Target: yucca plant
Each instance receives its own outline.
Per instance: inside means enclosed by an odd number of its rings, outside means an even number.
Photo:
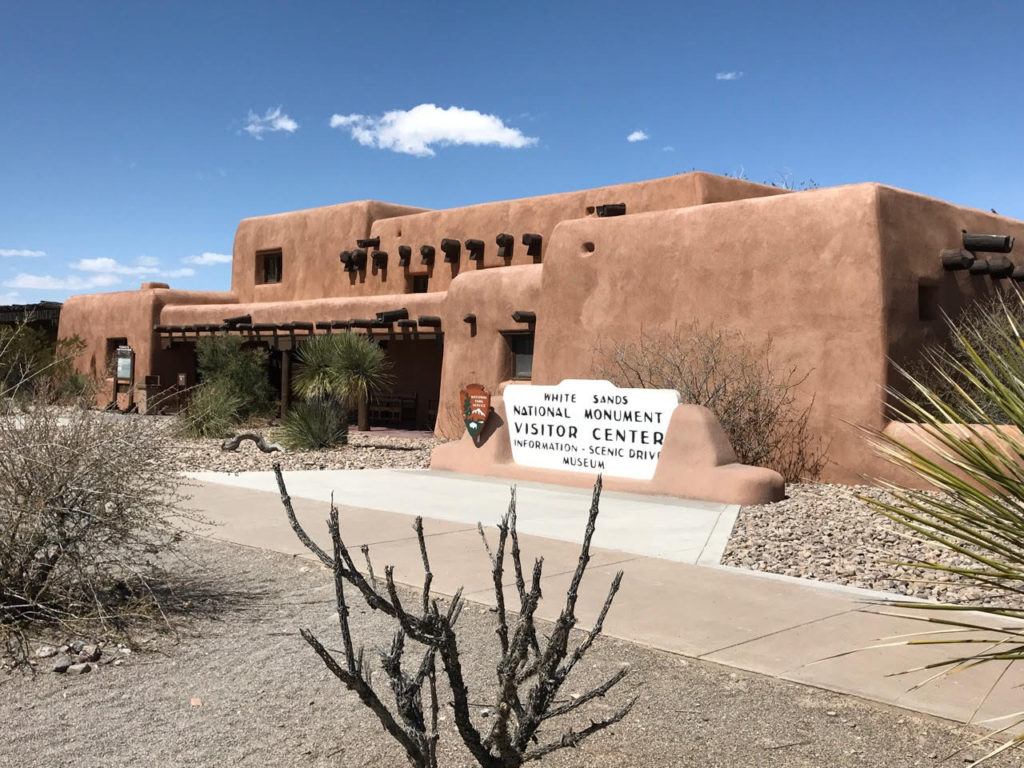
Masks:
[[[877,431],[870,436],[882,456],[930,484],[940,493],[903,489],[890,485],[900,503],[890,504],[865,498],[875,509],[924,538],[962,555],[963,565],[947,565],[924,561],[912,563],[922,568],[957,574],[974,585],[988,588],[997,599],[980,604],[943,605],[904,603],[900,607],[943,611],[947,618],[910,613],[910,617],[941,626],[941,630],[918,634],[899,642],[910,645],[948,644],[962,650],[957,656],[918,669],[936,669],[939,675],[960,671],[991,661],[1017,661],[1024,658],[1024,625],[999,620],[1024,618],[1019,598],[1024,592],[1024,341],[1020,310],[1024,298],[1020,292],[1004,298],[1001,323],[988,323],[983,334],[976,327],[949,322],[954,351],[932,350],[927,362],[939,386],[930,386],[901,368],[908,391],[889,390],[895,418],[921,424],[924,446],[918,449]],[[1006,740],[974,764],[1024,742],[1024,734]],[[1007,716],[1012,722],[1001,731],[1014,731],[1024,724],[1024,712]],[[996,619],[983,623],[969,614],[970,610]]]
[[[188,404],[183,410],[181,426],[186,435],[200,438],[229,437],[240,420],[243,403],[242,398],[233,392],[229,385],[221,381],[207,381],[195,388]]]
[[[395,379],[389,372],[392,366],[383,349],[371,339],[361,334],[339,333],[312,337],[303,343],[296,351],[297,364],[292,384],[297,394],[305,400],[332,399],[342,406],[356,406],[358,430],[363,431],[369,430],[369,414],[368,403],[371,395],[387,390]]]
[[[317,399],[307,402],[297,403],[290,408],[282,421],[280,439],[288,448],[295,449],[316,450],[348,444],[348,425],[345,412],[334,400]]]

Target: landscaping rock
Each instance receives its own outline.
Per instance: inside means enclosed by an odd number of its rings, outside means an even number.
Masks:
[[[76,661],[80,663],[89,662],[95,662],[99,660],[102,654],[102,650],[96,645],[90,644],[84,646],[77,656]]]
[[[49,658],[57,655],[58,649],[53,646],[45,645],[37,648],[34,654],[36,658]]]
[[[66,655],[59,655],[54,661],[52,668],[54,672],[61,673],[67,672],[70,666],[74,663],[73,659]]]
[[[900,564],[920,561],[963,566],[971,563],[968,559],[928,541],[874,510],[860,495],[891,504],[900,503],[891,493],[871,486],[848,486],[829,484],[788,484],[786,499],[780,502],[741,508],[721,562],[725,565],[847,585],[949,603],[994,604],[1024,606],[1024,596],[1012,596],[1006,593],[974,587],[955,574],[924,569]]]
[[[86,674],[92,671],[92,665],[89,663],[77,663],[67,667],[66,673],[70,675],[77,675]]]

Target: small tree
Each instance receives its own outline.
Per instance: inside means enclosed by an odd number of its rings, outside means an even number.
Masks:
[[[433,578],[420,517],[414,523],[424,570],[424,582],[416,610],[403,605],[390,565],[385,568],[384,585],[375,577],[367,545],[361,548],[366,561],[365,576],[359,571],[340,534],[337,508],[332,504],[328,524],[333,547],[330,556],[315,544],[297,521],[278,462],[273,464],[285,512],[300,541],[334,574],[337,610],[343,645],[341,662],[306,628],[300,633],[328,668],[375,714],[388,734],[404,748],[409,763],[417,768],[437,768],[439,698],[435,663],[439,657],[452,698],[455,724],[462,740],[479,765],[488,768],[514,768],[563,748],[578,746],[584,739],[622,720],[637,700],[633,697],[609,717],[544,742],[542,728],[555,718],[571,713],[614,688],[629,672],[623,667],[602,684],[564,702],[556,700],[562,685],[602,631],[603,624],[621,582],[622,572],[616,574],[594,626],[575,648],[570,649],[570,635],[577,622],[575,611],[579,590],[590,556],[589,551],[599,509],[601,478],[596,482],[578,563],[559,617],[543,643],[534,616],[541,597],[542,558],[535,560],[528,587],[521,561],[516,523],[516,502],[514,489],[508,512],[499,523],[497,547],[492,553],[482,527],[478,526],[490,559],[496,600],[497,633],[501,651],[495,666],[497,679],[493,720],[484,735],[470,716],[470,696],[464,679],[456,626],[463,603],[460,589],[445,609],[429,594]],[[354,587],[369,607],[394,619],[398,625],[389,650],[380,651],[381,664],[395,700],[391,710],[372,687],[370,669],[362,650],[353,647],[345,585]],[[506,550],[510,553],[520,612],[511,622],[504,595]],[[426,647],[421,660],[408,671],[403,668],[407,639]]]
[[[361,334],[340,333],[312,337],[304,342],[295,353],[298,361],[293,379],[293,385],[297,393],[307,401],[332,399],[343,407],[355,406],[357,410],[357,426],[360,431],[369,431],[369,399],[372,395],[387,390],[395,379],[389,372],[392,366],[383,349],[371,339]]]
[[[804,408],[797,404],[795,391],[808,377],[793,368],[780,372],[772,367],[770,341],[761,347],[750,345],[737,333],[695,323],[668,332],[642,333],[637,341],[597,351],[595,355],[596,374],[622,387],[676,389],[684,402],[705,406],[716,414],[741,463],[775,469],[789,482],[817,478],[826,463],[827,447],[810,433],[808,423],[813,400]]]

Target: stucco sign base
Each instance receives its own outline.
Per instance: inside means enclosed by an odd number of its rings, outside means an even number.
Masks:
[[[776,471],[737,463],[735,454],[719,422],[709,409],[694,405],[680,405],[672,412],[659,461],[653,477],[649,481],[605,475],[603,481],[606,489],[635,493],[653,494],[742,505],[766,503],[784,498],[784,480]],[[514,463],[503,395],[494,395],[491,401],[492,411],[483,431],[476,439],[465,433],[460,440],[437,446],[432,453],[430,469],[579,487],[592,487],[597,474],[524,466]]]

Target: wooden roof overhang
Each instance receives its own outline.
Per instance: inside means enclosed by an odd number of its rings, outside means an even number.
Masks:
[[[440,318],[435,316],[421,316],[418,320],[402,319],[391,321],[376,319],[358,319],[332,321],[273,323],[227,322],[220,324],[156,325],[153,329],[159,339],[161,348],[169,348],[173,343],[193,342],[204,336],[225,335],[239,336],[248,341],[263,343],[274,349],[291,350],[308,337],[336,333],[363,333],[378,341],[411,340],[439,340],[443,338]]]
[[[0,305],[0,324],[30,324],[47,326],[56,329],[58,325],[62,304],[58,302],[43,301],[33,304],[22,304]]]

